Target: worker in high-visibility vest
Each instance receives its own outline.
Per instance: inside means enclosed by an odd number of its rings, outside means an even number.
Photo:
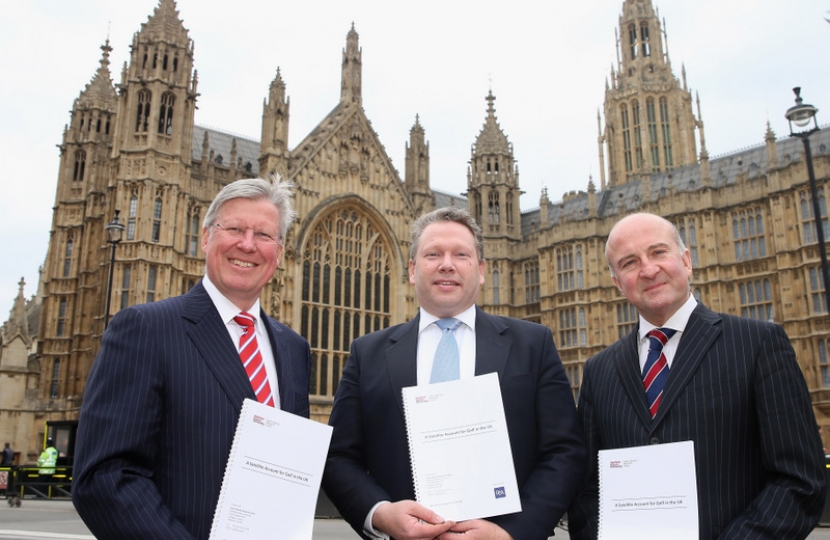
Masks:
[[[41,479],[50,480],[54,474],[58,456],[58,452],[55,447],[53,439],[49,438],[46,443],[46,447],[41,454],[37,461],[37,464],[39,468],[39,475]]]

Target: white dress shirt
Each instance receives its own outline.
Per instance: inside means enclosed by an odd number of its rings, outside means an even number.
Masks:
[[[670,369],[681,338],[689,319],[697,304],[694,296],[690,294],[687,300],[669,319],[662,327],[676,330],[675,334],[670,338],[663,348],[667,363]],[[647,335],[652,329],[659,328],[639,316],[639,352],[640,372],[642,373],[649,351],[650,340]]]
[[[258,345],[263,358],[265,369],[276,407],[280,409],[279,389],[274,354],[266,327],[260,316],[260,303],[258,298],[248,313],[255,318],[255,329]],[[240,340],[243,334],[242,327],[234,321],[234,317],[240,314],[241,310],[221,293],[205,274],[202,281],[204,287],[216,307],[234,345],[238,352]]]

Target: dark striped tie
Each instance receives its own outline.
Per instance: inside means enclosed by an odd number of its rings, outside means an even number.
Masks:
[[[661,400],[664,387],[669,374],[669,369],[663,348],[676,331],[668,328],[658,328],[651,331],[647,334],[650,341],[649,352],[643,370],[643,382],[649,408],[652,418],[656,415]]]

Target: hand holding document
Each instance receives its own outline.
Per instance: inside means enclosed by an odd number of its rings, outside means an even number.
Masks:
[[[289,540],[311,540],[314,516],[321,479],[332,431],[332,427],[247,399],[243,405],[225,473],[209,540],[247,540],[263,538],[277,538]]]
[[[599,505],[599,540],[661,540],[669,538],[673,540],[697,540],[699,536],[696,478],[693,441],[679,442],[599,451],[598,463],[600,484]]]
[[[418,502],[433,510],[446,519],[457,521],[487,517],[522,511],[497,374],[493,373],[476,377],[435,384],[404,388],[403,395],[415,489]]]

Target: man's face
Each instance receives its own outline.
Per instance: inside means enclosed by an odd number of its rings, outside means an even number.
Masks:
[[[441,318],[452,317],[459,314],[474,304],[484,280],[485,262],[479,260],[474,237],[471,231],[463,224],[447,221],[438,221],[427,226],[422,233],[418,249],[414,260],[409,262],[410,283],[414,284],[419,304],[429,313]]]
[[[271,278],[280,262],[283,251],[282,244],[271,244],[256,242],[254,232],[264,232],[276,239],[280,236],[279,223],[280,217],[278,209],[266,199],[253,200],[244,198],[236,198],[228,201],[222,205],[216,223],[220,224],[222,228],[214,226],[203,229],[202,248],[206,256],[207,275],[222,294],[242,310],[249,310],[259,296],[262,289]],[[235,228],[244,230],[243,238],[234,238],[222,229]]]
[[[690,293],[689,282],[692,272],[689,250],[681,252],[676,240],[676,235],[671,225],[659,217],[646,214],[638,214],[622,219],[612,230],[608,240],[607,254],[609,263],[614,271],[613,282],[618,288],[639,311],[643,318],[657,326],[661,326],[688,300]]]

